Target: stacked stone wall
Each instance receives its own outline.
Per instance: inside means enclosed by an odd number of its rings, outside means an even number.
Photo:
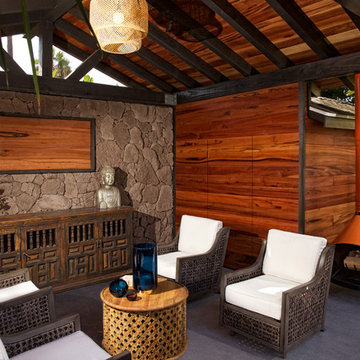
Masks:
[[[173,108],[165,107],[117,102],[52,96],[41,96],[42,113],[46,116],[79,117],[95,118],[96,130],[96,172],[80,172],[29,174],[0,174],[0,215],[15,214],[87,207],[95,206],[95,194],[100,185],[100,170],[105,164],[114,167],[116,171],[115,184],[120,190],[123,205],[131,205],[134,209],[134,231],[135,241],[145,241],[169,242],[173,235],[173,170],[174,164],[173,141]],[[0,96],[0,112],[36,115],[34,95],[30,94],[1,91]]]

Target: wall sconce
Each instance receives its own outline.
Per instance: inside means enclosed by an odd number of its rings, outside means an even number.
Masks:
[[[90,5],[90,22],[102,49],[107,52],[118,54],[125,54],[137,51],[141,48],[142,43],[142,39],[146,37],[148,32],[148,8],[146,0],[91,0]]]

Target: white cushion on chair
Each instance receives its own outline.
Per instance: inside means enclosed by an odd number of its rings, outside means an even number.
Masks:
[[[3,302],[22,296],[33,292],[39,290],[32,281],[26,281],[9,287],[1,288],[0,291],[0,303]]]
[[[191,254],[179,251],[175,251],[177,252],[166,253],[168,254],[159,255],[157,259],[158,273],[158,275],[173,279],[176,279],[176,259],[179,257],[189,256],[194,254]]]
[[[179,232],[179,237],[178,250],[184,252],[195,254],[199,254],[207,252],[212,246],[214,244],[217,232],[222,228],[223,224],[221,221],[205,218],[186,215],[183,215],[181,221]]]
[[[226,286],[225,291],[225,301],[236,306],[268,316],[279,321],[281,317],[282,293],[287,290],[299,285],[299,283],[283,279],[268,275],[263,275]]]
[[[0,338],[0,360],[9,360],[9,358],[7,354],[6,350],[3,343]]]
[[[268,234],[266,249],[263,265],[263,273],[269,275],[275,276],[292,281],[303,283],[311,280],[315,274],[320,255],[327,243],[327,239],[320,237],[312,236],[271,229]]]
[[[81,331],[76,331],[76,332],[56,340],[20,354],[11,358],[11,360],[62,360],[66,359],[87,360],[103,360],[107,359],[111,356],[91,339],[91,338]]]

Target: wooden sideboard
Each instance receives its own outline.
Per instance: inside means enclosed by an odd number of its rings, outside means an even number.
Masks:
[[[121,207],[113,209],[103,210],[95,208],[87,208],[4,216],[0,218],[0,274],[20,268],[28,268],[33,282],[40,287],[52,285],[54,292],[98,282],[110,280],[119,275],[130,271],[132,264],[131,259],[132,237],[132,215],[133,209],[129,207]]]

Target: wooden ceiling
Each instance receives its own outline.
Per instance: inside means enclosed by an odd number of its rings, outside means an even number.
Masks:
[[[351,80],[344,75],[360,69],[360,2],[356,0],[200,0],[215,12],[217,20],[221,23],[223,30],[217,37],[209,37],[190,16],[178,7],[175,0],[148,0],[148,4],[176,23],[181,24],[195,40],[191,42],[182,40],[166,30],[149,17],[149,33],[143,42],[143,46],[138,52],[127,55],[101,54],[74,0],[28,0],[28,10],[34,35],[39,34],[44,45],[49,42],[85,62],[68,80],[79,81],[83,73],[94,67],[107,74],[134,90],[178,95],[178,100],[184,102],[252,88],[285,82],[305,80],[338,75],[343,83],[351,87]],[[0,8],[0,21],[3,36],[22,32],[19,17],[12,0],[5,0]],[[84,0],[83,4],[88,10],[90,0]]]

